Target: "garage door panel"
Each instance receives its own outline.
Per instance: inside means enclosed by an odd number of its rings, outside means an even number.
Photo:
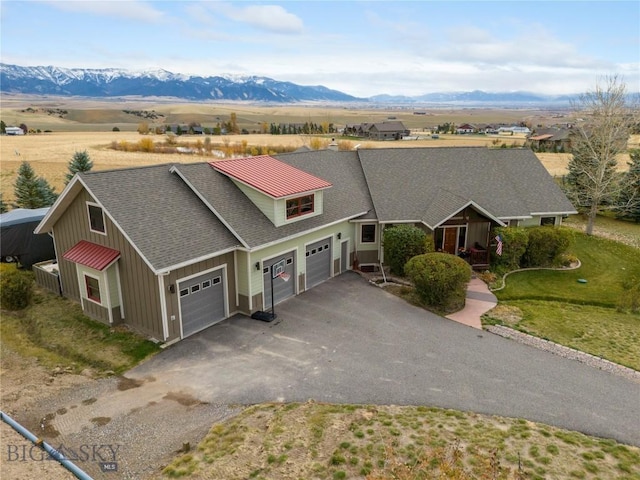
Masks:
[[[274,304],[277,304],[286,299],[296,294],[295,285],[295,252],[294,251],[263,261],[263,281],[264,303],[264,308],[269,308],[271,305],[271,266],[284,259],[285,263],[285,271],[291,278],[286,282],[279,278],[273,279],[274,295]]]
[[[307,246],[305,254],[306,264],[306,288],[308,289],[330,278],[331,274],[332,250],[332,242],[330,237],[314,243]]]
[[[182,321],[183,336],[186,337],[218,322],[226,317],[226,305],[223,278],[220,272],[213,272],[180,283],[179,288],[181,315]]]

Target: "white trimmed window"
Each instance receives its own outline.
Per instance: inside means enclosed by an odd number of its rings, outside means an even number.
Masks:
[[[87,204],[89,223],[90,230],[95,233],[106,234],[105,222],[103,209],[99,205],[88,203]]]
[[[94,277],[85,274],[84,277],[86,289],[87,298],[101,305],[101,300],[100,283],[98,279]]]
[[[375,243],[376,239],[376,224],[362,224],[361,227],[361,243]]]

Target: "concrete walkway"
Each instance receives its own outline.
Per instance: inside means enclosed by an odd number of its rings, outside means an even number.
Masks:
[[[495,295],[489,291],[488,287],[483,281],[478,278],[474,277],[467,286],[467,291],[465,307],[461,310],[445,317],[449,319],[477,329],[482,329],[482,325],[480,319],[482,315],[497,305],[497,299]]]

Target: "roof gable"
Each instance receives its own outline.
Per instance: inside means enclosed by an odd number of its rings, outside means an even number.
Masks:
[[[331,187],[332,184],[311,174],[266,155],[213,162],[209,163],[215,170],[226,175],[231,178],[262,192],[274,198],[280,198]]]
[[[58,220],[84,188],[104,210],[106,214],[153,272],[159,273],[231,250],[239,246],[240,242],[179,177],[170,172],[171,164],[113,170],[99,171],[77,174],[66,188],[37,228],[37,234],[52,231]],[[201,163],[203,167],[211,170],[207,163]]]

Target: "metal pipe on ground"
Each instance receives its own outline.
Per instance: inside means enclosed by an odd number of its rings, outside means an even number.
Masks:
[[[90,476],[64,456],[64,455],[35,435],[5,413],[0,410],[0,419],[9,425],[20,434],[35,445],[41,448],[64,467],[68,470],[80,480],[94,480]]]

